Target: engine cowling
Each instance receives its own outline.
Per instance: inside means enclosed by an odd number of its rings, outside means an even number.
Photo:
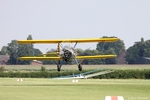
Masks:
[[[63,56],[65,60],[65,61],[69,61],[72,56],[72,53],[68,50],[64,50],[64,56]]]

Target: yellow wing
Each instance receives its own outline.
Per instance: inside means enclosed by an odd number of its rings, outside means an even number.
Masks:
[[[20,57],[17,59],[22,60],[61,60],[64,58],[60,57]],[[76,56],[76,59],[96,59],[109,58],[114,58],[117,56],[115,55],[97,55],[93,56]]]
[[[97,59],[110,58],[114,58],[118,55],[96,55],[94,56],[76,56],[76,59]]]
[[[62,57],[20,57],[17,59],[22,60],[62,60]]]
[[[58,40],[60,39],[56,40],[19,40],[16,42],[23,44],[34,43],[32,44],[39,43],[39,44],[42,43],[40,44],[45,43],[55,43],[68,42],[72,43],[75,42],[81,43],[92,42],[114,42],[121,39],[117,38],[90,38],[88,39],[62,39]]]

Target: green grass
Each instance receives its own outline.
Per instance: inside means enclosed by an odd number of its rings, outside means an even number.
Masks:
[[[150,67],[150,65],[145,65],[147,64],[143,65],[138,64],[140,65],[119,65],[113,64],[115,65],[83,65],[83,70],[86,69],[86,70],[89,69],[105,68],[108,69],[149,69]],[[41,65],[1,65],[2,66],[4,66],[6,70],[39,70],[41,69]],[[78,70],[78,69],[77,65],[63,65],[62,67],[62,71],[63,69],[66,70],[64,69],[71,70]],[[57,69],[56,65],[42,65],[43,66],[47,69],[50,70],[54,69],[57,70]]]
[[[100,80],[99,79],[95,80],[93,79],[81,80],[80,79],[78,83],[72,83],[72,80],[59,80],[47,79],[27,78],[23,78],[23,82],[17,82],[17,78],[0,78],[0,100],[104,100],[105,96],[123,96],[125,100],[149,100],[150,98],[150,80],[138,80],[134,79],[124,80],[111,80],[113,79],[106,80],[108,79]]]

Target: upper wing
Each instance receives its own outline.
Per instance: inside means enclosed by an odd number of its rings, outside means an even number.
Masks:
[[[94,56],[76,56],[76,59],[96,59],[109,58],[114,58],[118,55],[96,55]]]
[[[20,57],[17,59],[22,60],[62,60],[62,57]]]
[[[30,43],[34,43],[32,44],[37,43],[56,43],[69,42],[71,43],[76,42],[80,43],[93,42],[113,42],[121,39],[117,38],[90,38],[88,39],[62,39],[58,40],[60,39],[56,40],[19,40],[16,42],[24,44]]]

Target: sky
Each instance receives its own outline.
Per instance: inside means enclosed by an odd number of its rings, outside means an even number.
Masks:
[[[28,35],[32,35],[32,39],[65,39],[88,38],[97,38],[105,36],[114,36],[119,38],[124,41],[127,50],[130,46],[133,46],[134,42],[140,41],[141,37],[142,37],[146,40],[150,39],[150,0],[0,0],[0,48],[1,48],[11,42],[11,40],[18,40],[27,39]],[[97,43],[88,43],[84,44],[78,44],[77,47],[78,48],[86,49],[89,48],[95,49]],[[36,45],[35,47],[40,49],[43,52],[52,48],[57,48],[57,45]]]

